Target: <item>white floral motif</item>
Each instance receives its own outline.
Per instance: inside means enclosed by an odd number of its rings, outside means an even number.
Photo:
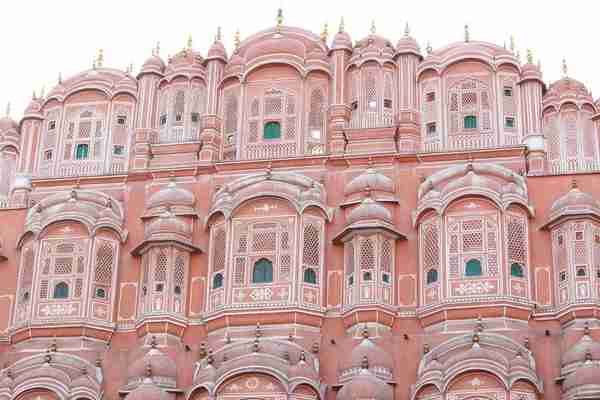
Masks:
[[[72,304],[50,304],[44,306],[41,310],[42,314],[46,316],[58,316],[71,315],[76,311],[76,307]]]
[[[462,283],[456,288],[456,292],[461,295],[480,294],[490,293],[489,292],[495,289],[495,285],[494,285],[488,281],[482,282],[472,282]]]
[[[255,301],[260,301],[269,300],[271,299],[273,294],[271,289],[269,288],[257,288],[252,291],[249,296],[250,297]]]

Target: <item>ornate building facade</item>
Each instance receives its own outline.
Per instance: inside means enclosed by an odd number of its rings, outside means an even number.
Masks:
[[[20,121],[0,119],[0,399],[103,400],[284,400],[460,400],[568,400],[600,398],[600,107],[583,84],[568,75],[547,86],[529,51],[524,64],[512,48],[471,40],[466,29],[464,41],[422,52],[407,28],[396,45],[375,32],[354,42],[342,24],[333,38],[282,24],[281,14],[276,26],[235,41],[234,53],[228,56],[219,34],[205,56],[189,45],[165,61],[156,48],[137,74],[105,67],[100,54],[93,68],[59,82],[46,96],[33,98]]]

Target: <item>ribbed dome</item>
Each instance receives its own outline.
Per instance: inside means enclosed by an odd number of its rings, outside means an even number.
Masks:
[[[555,201],[552,206],[550,211],[551,215],[558,213],[565,213],[572,214],[586,210],[595,210],[600,213],[600,203],[593,198],[590,194],[580,191],[578,187],[573,187],[570,191]]]
[[[151,195],[147,201],[147,208],[153,208],[163,206],[167,206],[174,207],[178,206],[189,207],[193,207],[195,203],[195,196],[188,190],[179,187],[172,181],[167,187]]]
[[[148,377],[149,378],[145,378],[141,385],[131,392],[124,398],[127,400],[164,400],[168,398],[168,396],[166,392],[153,383],[152,379]]]
[[[155,54],[147,59],[141,67],[140,74],[151,73],[155,73],[161,75],[163,74],[165,68],[165,64],[161,57]]]
[[[42,103],[41,99],[34,97],[33,97],[28,105],[25,110],[24,113],[25,116],[32,114],[39,114],[42,107]]]
[[[562,367],[578,362],[584,362],[586,359],[586,354],[590,353],[592,360],[600,361],[600,342],[595,342],[588,334],[584,334],[584,336],[573,346],[566,352],[564,354],[562,358]]]
[[[562,95],[566,93],[571,92],[577,95],[588,96],[589,92],[585,85],[581,82],[570,77],[565,77],[551,84],[545,96],[558,95]]]
[[[579,367],[575,371],[568,375],[563,383],[563,390],[568,391],[572,389],[580,390],[587,385],[595,385],[597,388],[600,384],[600,365],[596,362],[587,362],[587,363]],[[597,397],[600,393],[600,388],[597,392],[596,396],[588,396],[591,398]]]
[[[543,76],[539,66],[531,63],[528,63],[522,66],[521,75],[523,80],[538,80],[543,83]]]
[[[6,117],[0,118],[0,132],[17,131],[18,131],[18,123],[8,116],[4,116]]]
[[[172,235],[178,235],[189,239],[191,236],[191,230],[188,224],[176,216],[171,213],[160,214],[162,215],[152,221],[148,226],[146,232],[146,237],[158,239],[162,235],[166,235],[169,237]]]
[[[352,379],[350,383],[344,385],[342,389],[338,392],[337,399],[342,400],[362,400],[366,399],[373,400],[393,400],[393,392],[391,386],[376,377],[367,370],[362,370],[360,374]]]
[[[348,196],[356,193],[363,192],[368,190],[392,193],[394,192],[394,185],[392,179],[372,168],[368,168],[365,172],[352,179],[345,187],[345,194]]]
[[[319,381],[319,376],[312,366],[307,363],[305,359],[304,360],[301,355],[301,359],[294,365],[290,366],[289,371],[289,379],[298,378],[307,378],[314,381]]]
[[[410,34],[408,23],[405,28],[404,34],[397,43],[396,48],[396,54],[404,54],[408,53],[417,55],[421,60],[422,58],[420,50],[420,47],[417,42]]]
[[[365,359],[367,359],[369,364],[373,367],[383,367],[392,370],[393,368],[393,362],[391,355],[367,337],[362,340],[360,344],[353,349],[351,353],[350,364],[345,366],[345,368],[361,367],[363,364]]]
[[[223,44],[220,40],[216,40],[211,46],[208,52],[207,56],[207,60],[214,59],[220,59],[224,61],[227,61],[228,56],[225,48]]]
[[[382,221],[388,223],[392,223],[392,219],[391,212],[379,203],[369,197],[368,197],[363,200],[359,206],[350,211],[348,218],[348,223],[351,224],[361,221],[374,221],[372,220]]]
[[[174,361],[167,355],[155,348],[151,348],[143,357],[137,359],[131,365],[128,372],[130,378],[137,378],[146,376],[148,367],[150,367],[152,372],[152,376],[175,379],[176,375],[177,367]]]
[[[453,365],[466,360],[480,359],[484,359],[489,361],[493,361],[499,364],[507,366],[507,360],[503,356],[498,353],[487,348],[482,347],[479,343],[474,343],[472,347],[468,350],[460,353],[446,361],[445,364]]]
[[[352,49],[352,41],[351,37],[347,32],[343,31],[338,31],[340,32],[336,33],[333,39],[332,44],[332,50],[343,49],[353,50]]]

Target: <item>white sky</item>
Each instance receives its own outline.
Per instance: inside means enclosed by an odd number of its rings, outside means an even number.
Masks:
[[[330,40],[337,30],[340,18],[344,16],[346,29],[355,41],[368,34],[372,19],[376,21],[377,33],[390,39],[393,44],[401,37],[407,20],[412,33],[424,50],[428,40],[434,48],[463,39],[464,24],[469,24],[472,40],[490,41],[502,45],[513,34],[524,61],[527,47],[532,49],[536,60],[540,57],[546,83],[561,78],[561,58],[567,58],[569,74],[600,94],[600,58],[595,35],[600,7],[600,1],[512,0],[493,1],[485,0],[422,1],[374,0],[359,1],[325,0],[217,0],[213,1],[147,0],[87,0],[19,1],[1,0],[0,47],[0,115],[4,116],[4,106],[11,101],[13,118],[20,118],[34,90],[39,94],[44,85],[47,93],[56,82],[59,70],[64,78],[91,67],[98,48],[104,49],[105,66],[125,69],[132,62],[136,72],[149,55],[157,40],[161,41],[161,57],[173,54],[185,45],[188,35],[192,34],[194,47],[205,56],[218,26],[222,26],[223,40],[230,53],[235,31],[238,27],[243,38],[257,31],[274,25],[277,7],[283,6],[285,25],[297,26],[320,33],[325,22],[329,23]]]

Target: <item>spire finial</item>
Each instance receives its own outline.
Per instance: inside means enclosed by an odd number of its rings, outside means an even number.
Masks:
[[[520,65],[521,61],[521,55],[519,50],[517,50],[516,56],[517,60],[519,63]]]
[[[527,63],[529,64],[533,64],[533,54],[531,49],[527,49],[526,51],[527,57]]]
[[[426,51],[429,56],[431,54],[433,50],[431,44],[431,42],[429,41],[427,42]]]
[[[98,52],[98,54],[96,62],[97,67],[100,68],[103,66],[104,57],[103,53],[103,49],[99,49]]]
[[[58,84],[62,84],[62,74],[60,71],[58,74]]]
[[[152,367],[149,361],[146,365],[145,372],[146,377],[151,377],[152,375]]]
[[[563,58],[562,61],[562,71],[563,77],[567,77],[568,75],[568,67],[567,63],[566,58]]]
[[[35,90],[33,90],[32,96],[32,100],[36,100],[37,98]]]
[[[340,22],[338,32],[340,33],[344,33],[345,27],[344,17],[342,16],[340,20]]]
[[[187,49],[190,50],[192,49],[193,42],[192,39],[192,35],[190,34],[188,35],[187,44]]]
[[[155,54],[156,56],[160,56],[160,41],[157,41],[156,44],[155,50]]]
[[[369,368],[369,361],[367,355],[364,355],[361,361],[361,369],[366,370],[370,369]]]
[[[576,179],[574,177],[571,182],[571,189],[576,189],[578,188],[578,184]]]
[[[376,32],[376,26],[375,21],[373,18],[370,29],[371,34],[375,34]]]
[[[235,33],[234,40],[235,49],[237,50],[239,47],[241,42],[240,37],[240,32],[239,28],[238,28]]]
[[[325,42],[327,41],[328,35],[328,22],[324,23],[323,29],[321,33],[321,40]]]
[[[10,117],[11,108],[11,104],[9,101],[6,106],[5,115],[6,117]],[[34,93],[34,99],[35,97],[35,91]]]
[[[513,35],[511,35],[510,38],[510,49],[513,54],[515,51],[515,40]]]
[[[279,8],[278,8],[276,20],[277,24],[277,28],[278,30],[282,27],[283,23],[283,11],[281,7]]]
[[[469,26],[470,25],[466,24],[464,26],[464,40],[465,42],[469,42],[470,41],[470,37]]]
[[[588,324],[587,320],[584,325],[584,335],[586,335],[586,336],[590,334],[589,322]]]
[[[218,42],[220,42],[222,37],[221,34],[221,28],[219,25],[217,28],[217,32],[215,38],[215,43]]]
[[[43,85],[40,92],[40,98],[42,98],[43,99],[45,95],[45,85]]]
[[[406,37],[410,36],[410,29],[408,21],[407,21],[405,25],[404,34],[405,38]]]
[[[369,331],[367,325],[365,324],[363,328],[362,333],[361,333],[363,338],[366,339],[370,338],[369,337]]]

